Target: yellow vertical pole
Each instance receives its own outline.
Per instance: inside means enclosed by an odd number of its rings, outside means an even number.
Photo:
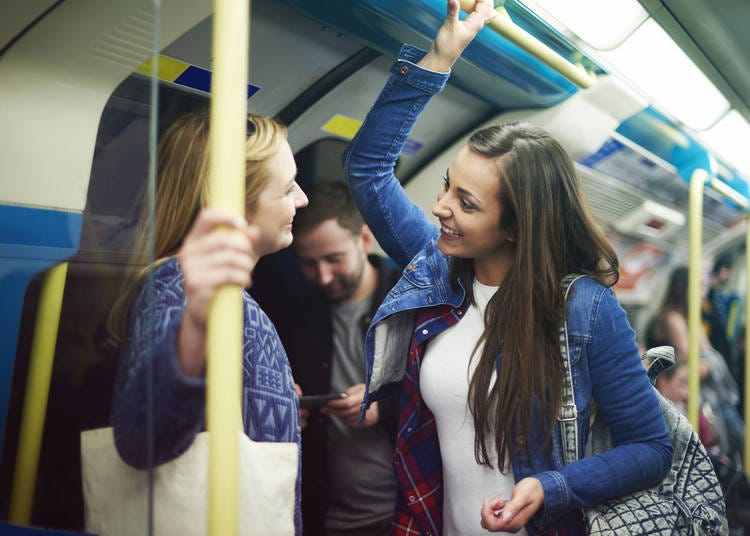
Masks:
[[[700,383],[699,375],[700,361],[701,300],[701,276],[703,194],[708,175],[704,169],[698,169],[693,172],[690,180],[689,195],[689,255],[688,278],[688,324],[689,338],[688,361],[688,397],[687,406],[688,418],[694,429],[698,430]]]
[[[744,414],[746,423],[745,428],[745,436],[743,448],[744,470],[746,476],[750,479],[750,426],[747,422],[750,417],[750,369],[748,357],[750,354],[750,347],[747,342],[747,337],[750,332],[750,313],[747,311],[750,306],[750,285],[746,284],[745,295],[745,339],[744,344],[745,348],[744,359]],[[745,273],[750,275],[750,213],[746,218],[745,265]]]
[[[46,414],[50,383],[68,263],[64,262],[54,267],[46,274],[42,283],[32,343],[27,383],[23,406],[9,512],[9,522],[21,525],[30,525],[31,519],[41,444]]]
[[[243,321],[242,288],[227,286],[219,290],[210,308],[207,329],[207,424],[209,435],[208,534],[212,536],[236,536],[238,532],[238,424],[241,420],[241,372]],[[213,64],[210,129],[209,207],[230,209],[239,216],[245,217],[245,158],[250,1],[246,0],[214,0],[213,31]]]

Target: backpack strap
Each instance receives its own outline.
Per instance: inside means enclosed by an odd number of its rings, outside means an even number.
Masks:
[[[651,384],[655,386],[658,375],[674,366],[676,362],[674,348],[671,346],[660,346],[658,347],[650,348],[643,354],[642,359],[647,359],[650,361],[647,372]]]
[[[573,385],[567,326],[567,302],[570,291],[576,280],[587,276],[579,274],[566,275],[562,282],[562,289],[564,296],[564,316],[559,329],[560,349],[564,367],[564,380],[561,395],[561,405],[558,416],[560,427],[564,461],[566,465],[578,459],[578,437],[577,410]],[[675,362],[674,348],[670,346],[660,346],[648,350],[641,358],[651,360],[648,370],[649,381],[654,385],[659,374],[674,366]]]
[[[567,327],[567,301],[570,290],[575,281],[586,276],[579,274],[572,274],[565,277],[562,282],[562,288],[564,296],[563,317],[559,330],[560,347],[564,368],[564,379],[562,387],[562,397],[558,420],[560,425],[561,439],[565,464],[578,460],[578,441],[577,410],[573,386]]]

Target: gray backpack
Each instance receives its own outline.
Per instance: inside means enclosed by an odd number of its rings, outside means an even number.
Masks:
[[[663,412],[673,448],[673,460],[671,469],[664,480],[657,486],[605,501],[583,509],[588,534],[606,536],[627,535],[690,535],[723,536],[728,534],[726,507],[718,479],[708,455],[689,421],[664,397],[654,388]],[[658,375],[675,364],[674,348],[667,346],[650,349],[644,356],[652,360],[647,373],[653,386]],[[594,419],[587,449],[594,455],[613,448],[610,433],[602,419]],[[566,464],[577,459],[576,439],[578,435],[576,419],[560,419],[560,424]],[[567,327],[564,321],[560,329],[560,345],[567,380],[563,388],[563,407],[575,403],[570,372],[571,367],[567,341]],[[563,289],[566,300],[570,289],[575,280],[583,276],[568,276],[563,281]]]

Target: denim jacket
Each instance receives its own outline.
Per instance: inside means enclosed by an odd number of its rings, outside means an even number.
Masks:
[[[410,425],[409,416],[402,418],[398,444],[403,448],[423,448],[408,440],[422,425],[422,440],[437,443],[436,438],[424,439],[424,425],[434,426],[422,408],[418,379],[406,364],[414,358],[415,340],[428,340],[451,323],[416,324],[417,315],[429,308],[453,310],[459,318],[468,305],[466,295],[460,285],[452,287],[449,280],[449,259],[437,249],[438,227],[427,220],[422,209],[411,202],[393,173],[395,163],[416,119],[433,94],[441,90],[450,75],[428,71],[415,65],[425,53],[405,44],[385,86],[358,133],[344,155],[345,172],[354,198],[381,246],[404,271],[401,279],[386,297],[372,321],[365,340],[367,365],[365,408],[374,401],[405,389],[412,394],[412,407],[402,401],[402,412],[414,410],[422,418]],[[671,464],[671,444],[660,407],[640,360],[635,335],[612,290],[588,277],[575,282],[567,303],[567,319],[579,434],[579,461],[564,466],[559,428],[555,426],[551,457],[539,449],[530,448],[530,456],[515,456],[511,461],[516,481],[532,475],[541,481],[544,492],[544,506],[527,526],[529,533],[572,526],[572,512],[605,499],[655,485],[665,477]],[[593,398],[599,415],[612,430],[614,449],[598,456],[583,458]],[[404,534],[439,534],[442,526],[441,509],[411,507],[414,523],[401,522]],[[419,504],[429,494],[442,494],[442,488],[426,491],[419,497],[420,485],[408,480],[426,479],[424,466],[400,477],[404,504]],[[528,440],[530,446],[542,444],[541,430],[531,430],[528,438],[516,437],[518,445]],[[501,367],[502,354],[496,360]]]

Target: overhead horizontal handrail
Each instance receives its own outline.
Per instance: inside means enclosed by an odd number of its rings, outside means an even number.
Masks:
[[[495,31],[559,73],[581,88],[588,88],[596,84],[596,77],[588,73],[582,66],[571,63],[549,47],[515,24],[505,8],[501,5],[495,8],[498,15],[486,25]],[[477,0],[459,0],[461,9],[468,13],[472,12]]]
[[[708,180],[706,184],[713,189],[736,204],[742,209],[747,210],[750,208],[750,200],[748,197],[732,188],[724,182],[714,177]]]

